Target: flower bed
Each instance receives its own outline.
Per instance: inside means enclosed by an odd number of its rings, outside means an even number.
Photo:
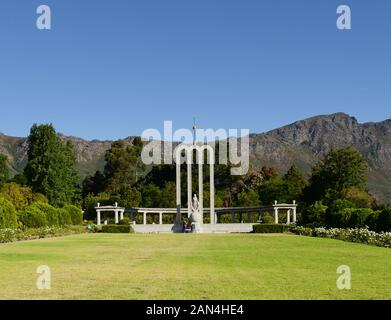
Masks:
[[[82,233],[86,232],[86,228],[82,226],[70,226],[68,227],[51,227],[31,228],[23,230],[24,229],[9,229],[11,228],[4,229],[0,229],[0,243],[14,242],[16,241],[31,240],[43,238],[63,236]]]
[[[391,232],[384,232],[378,233],[371,231],[367,228],[343,229],[335,228],[327,229],[322,227],[313,229],[299,226],[300,227],[295,227],[290,230],[293,233],[300,235],[318,237],[335,239],[357,243],[361,243],[383,247],[391,248]]]

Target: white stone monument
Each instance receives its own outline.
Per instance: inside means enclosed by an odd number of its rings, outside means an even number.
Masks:
[[[188,214],[188,218],[190,219],[192,212],[192,176],[193,152],[196,151],[196,154],[198,166],[198,176],[199,182],[198,188],[199,190],[197,202],[198,203],[197,210],[199,215],[197,224],[198,232],[201,232],[203,221],[203,175],[204,153],[206,150],[208,154],[208,160],[210,167],[210,223],[215,225],[215,218],[214,197],[215,193],[214,180],[214,169],[215,157],[214,150],[211,145],[206,144],[198,145],[195,144],[191,145],[180,145],[175,149],[176,171],[176,196],[177,212],[174,230],[176,232],[182,232],[183,228],[183,225],[181,217],[181,174],[180,170],[181,162],[181,157],[182,151],[185,151],[185,161],[187,165],[187,192]]]

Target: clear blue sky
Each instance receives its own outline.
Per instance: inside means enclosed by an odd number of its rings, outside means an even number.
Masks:
[[[10,135],[25,136],[33,123],[53,123],[59,132],[89,139],[113,139],[140,134],[146,128],[163,128],[163,120],[174,120],[174,128],[191,127],[193,115],[197,116],[199,124],[205,128],[248,128],[252,132],[262,132],[309,116],[343,111],[354,116],[361,122],[383,120],[391,117],[391,0],[356,1],[352,0],[140,0],[2,0],[0,10],[0,132]],[[350,4],[352,11],[352,31],[339,31],[336,27],[336,7],[341,4]],[[36,30],[36,7],[41,4],[50,5],[52,10],[52,31]]]

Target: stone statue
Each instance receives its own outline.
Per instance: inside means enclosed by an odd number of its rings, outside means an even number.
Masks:
[[[199,223],[201,222],[201,218],[200,205],[199,201],[196,195],[194,195],[190,208],[191,208],[191,211],[190,222],[195,223]]]

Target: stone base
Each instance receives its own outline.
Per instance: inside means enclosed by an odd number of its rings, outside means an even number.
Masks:
[[[247,233],[252,231],[252,227],[255,223],[220,223],[216,224],[203,224],[201,225],[198,233]],[[176,226],[172,224],[165,224],[161,225],[157,224],[149,224],[145,225],[139,224],[131,225],[136,233],[183,233],[183,226],[181,225]]]

